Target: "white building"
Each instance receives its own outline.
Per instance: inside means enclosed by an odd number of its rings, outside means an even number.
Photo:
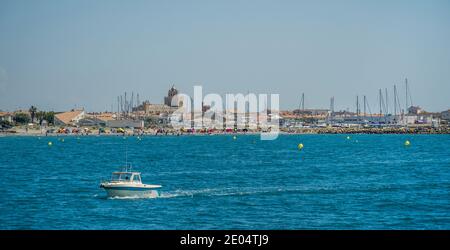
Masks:
[[[13,121],[13,114],[12,114],[8,112],[0,112],[0,121],[6,121],[12,123]]]

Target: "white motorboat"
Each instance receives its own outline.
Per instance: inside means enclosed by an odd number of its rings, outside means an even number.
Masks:
[[[146,198],[150,198],[157,197],[158,193],[157,189],[162,187],[161,185],[157,185],[143,184],[141,178],[141,173],[137,172],[132,172],[126,166],[124,171],[117,172],[113,172],[112,177],[110,181],[105,181],[101,182],[100,187],[105,189],[109,197],[129,197]]]

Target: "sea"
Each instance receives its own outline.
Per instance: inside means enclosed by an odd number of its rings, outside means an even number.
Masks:
[[[339,135],[280,135],[276,140],[262,141],[258,135],[238,135],[126,136],[0,136],[0,229],[265,229],[450,229],[450,135]],[[127,163],[131,163],[134,171],[142,172],[143,183],[163,185],[157,198],[109,198],[99,185],[102,180],[109,179],[113,171],[119,170]],[[404,146],[407,139],[411,145]],[[299,143],[304,146],[300,151]]]

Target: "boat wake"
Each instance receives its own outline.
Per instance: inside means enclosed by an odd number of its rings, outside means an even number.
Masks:
[[[381,184],[383,185],[346,185],[342,184],[340,185],[308,186],[279,187],[246,187],[232,188],[212,189],[208,188],[195,190],[180,190],[161,192],[157,198],[195,197],[222,196],[238,196],[261,195],[299,194],[328,194],[344,192],[379,192],[392,191],[407,188],[418,188],[407,184],[403,185]]]
[[[159,191],[159,193],[148,196],[132,196],[108,197],[108,199],[150,199],[159,198],[164,199],[171,198],[186,197],[190,198],[197,197],[205,197],[238,196],[265,195],[296,194],[320,194],[346,192],[372,192],[389,191],[407,188],[415,188],[408,185],[355,185],[357,186],[349,185],[328,185],[324,186],[312,186],[276,187],[244,187],[222,188],[208,188],[192,190]]]
[[[107,199],[116,200],[121,200],[138,199],[151,199],[158,198],[161,196],[158,194],[153,193],[151,194],[150,194],[142,196],[138,195],[128,196],[117,196],[107,197]]]
[[[263,188],[265,189],[257,188],[249,188],[245,189],[239,188],[210,189],[209,188],[196,190],[178,190],[166,192],[161,192],[158,198],[164,198],[187,197],[191,197],[214,196],[240,196],[260,194],[267,193],[274,193],[285,192],[288,190],[278,187],[272,188]]]

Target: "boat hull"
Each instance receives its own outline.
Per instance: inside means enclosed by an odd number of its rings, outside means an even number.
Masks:
[[[143,188],[123,187],[103,187],[107,193],[108,197],[120,197],[141,198],[154,198],[158,197],[159,194],[157,190],[152,189],[148,188]]]

